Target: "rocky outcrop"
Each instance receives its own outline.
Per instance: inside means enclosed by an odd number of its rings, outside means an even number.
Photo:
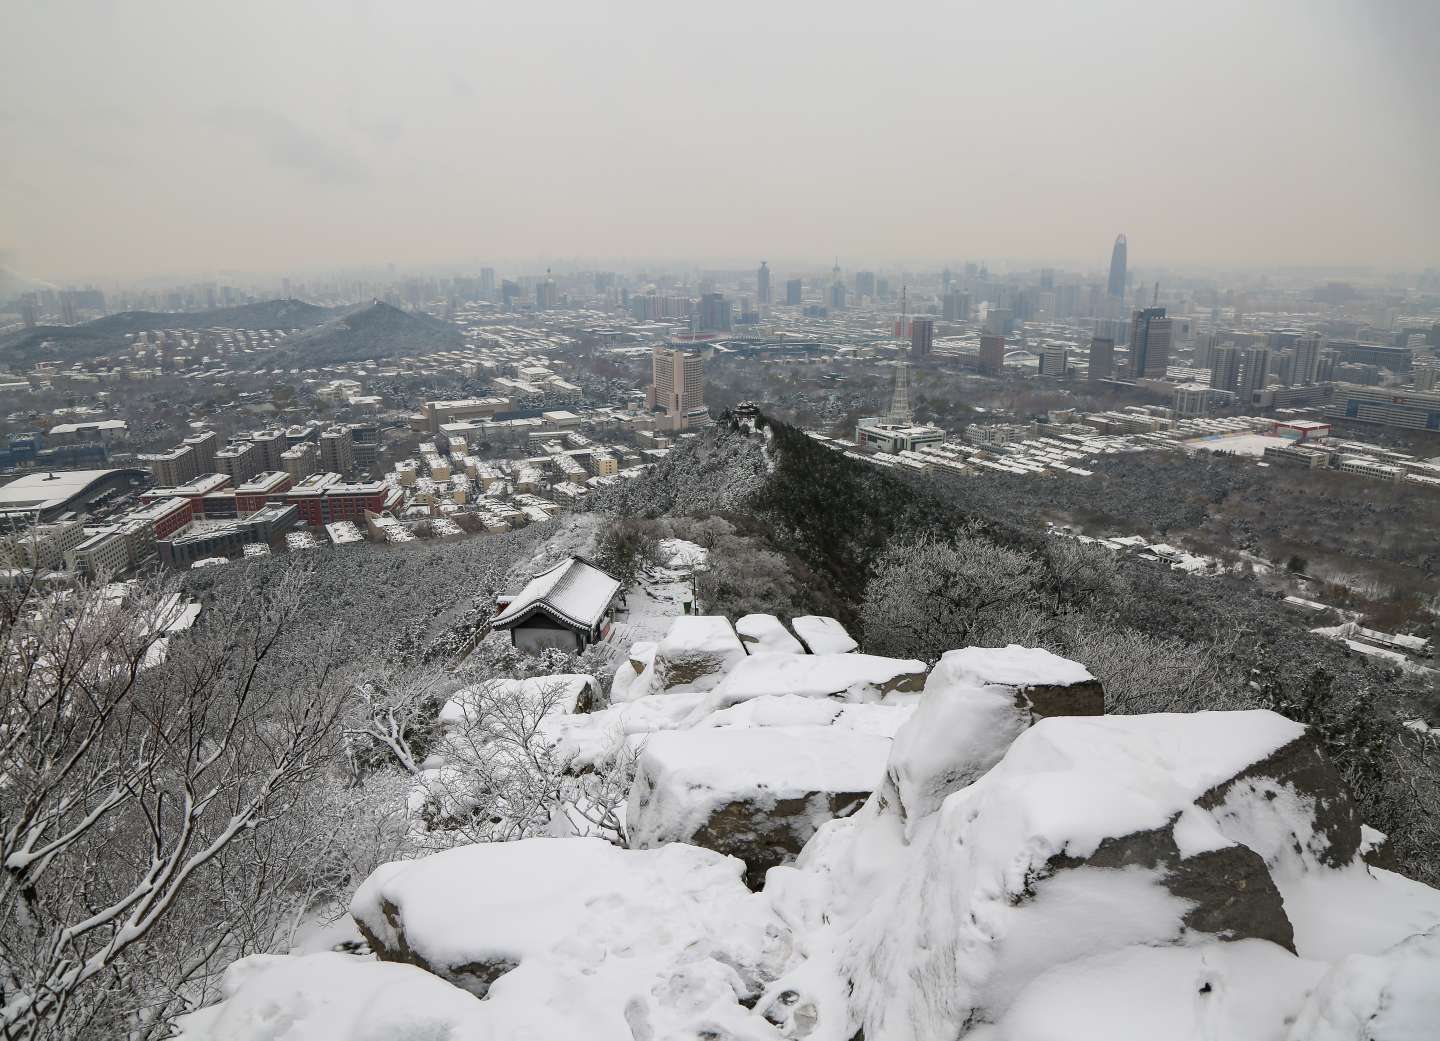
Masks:
[[[657,733],[647,737],[627,809],[627,831],[632,845],[645,850],[676,842],[692,843],[739,858],[746,864],[746,883],[757,889],[771,867],[792,861],[819,827],[827,821],[848,815],[865,802],[882,776],[890,741],[882,736],[829,726],[779,726],[742,728],[715,727]]]
[[[728,620],[721,616],[683,616],[675,619],[663,640],[659,642],[649,674],[647,693],[707,692],[718,685],[726,672],[748,654]]]

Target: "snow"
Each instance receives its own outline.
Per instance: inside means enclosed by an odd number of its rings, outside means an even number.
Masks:
[[[788,694],[814,698],[839,697],[854,701],[878,701],[899,682],[917,685],[927,670],[924,662],[860,654],[825,653],[810,655],[762,652],[753,654],[735,664],[708,696],[699,711],[715,711],[753,698]]]
[[[1296,951],[1302,956],[1329,961],[1351,954],[1379,954],[1412,934],[1440,928],[1440,891],[1397,874],[1357,862],[1337,870],[1272,871],[1295,930]],[[1440,965],[1437,965],[1437,983],[1440,983]]]
[[[650,735],[640,756],[636,781],[627,808],[627,823],[631,843],[642,848],[688,838],[700,830],[717,810],[733,802],[750,801],[760,804],[808,796],[813,793],[860,793],[872,791],[882,779],[891,741],[876,734],[829,726],[781,726],[750,728],[719,727],[661,732]]]
[[[1421,935],[1409,937],[1381,955],[1348,955],[1322,978],[1298,1016],[1287,1041],[1429,1041],[1435,1037],[1440,1020],[1440,929],[1433,929]]]
[[[792,619],[791,625],[795,633],[812,654],[837,653],[847,653],[858,649],[858,644],[848,634],[841,623],[832,617],[824,616],[803,616]]]
[[[254,955],[232,963],[223,974],[222,991],[225,1001],[178,1018],[177,1041],[382,1041],[403,1038],[419,1041],[488,1041],[490,1033],[482,1030],[483,1005],[468,993],[415,966],[363,960],[350,955],[324,952],[301,956]]]
[[[761,651],[775,653],[804,654],[806,649],[786,628],[776,616],[768,614],[748,614],[735,621],[735,629],[745,643],[755,652]]]
[[[1189,947],[1129,947],[1069,962],[1038,977],[1021,991],[1000,1023],[968,1034],[971,1041],[1155,1041],[1192,1038],[1219,1041],[1284,1041],[1289,1020],[1325,967],[1299,959],[1275,944],[1254,939]]]
[[[748,893],[740,881],[741,862],[697,847],[676,844],[652,851],[624,850],[595,839],[531,839],[459,848],[409,863],[384,866],[362,885],[352,902],[352,912],[389,948],[403,944],[417,958],[473,985],[477,965],[514,966],[490,983],[483,1006],[495,1038],[584,1038],[599,1041],[632,1041],[638,1037],[694,1036],[703,1024],[745,1017],[739,998],[755,994],[773,969],[775,924],[763,900]]]
[[[1004,648],[972,647],[946,652],[935,673],[949,683],[972,682],[982,684],[999,684],[1013,687],[1064,686],[1093,681],[1094,677],[1085,666],[1044,649],[1010,645]]]
[[[503,628],[517,621],[534,606],[543,605],[576,624],[591,626],[597,624],[619,589],[619,581],[575,556],[571,557],[549,569],[534,576],[508,606],[492,620],[492,627]]]

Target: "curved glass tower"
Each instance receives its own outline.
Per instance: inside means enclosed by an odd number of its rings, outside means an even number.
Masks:
[[[1108,285],[1108,295],[1118,299],[1123,299],[1125,291],[1127,256],[1127,242],[1125,234],[1120,234],[1116,238],[1112,253]]]

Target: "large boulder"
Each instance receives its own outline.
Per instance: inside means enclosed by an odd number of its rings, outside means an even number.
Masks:
[[[741,1016],[773,972],[779,930],[764,903],[741,885],[741,862],[698,847],[677,844],[654,850],[625,850],[595,839],[539,839],[461,847],[411,862],[385,865],[370,876],[354,895],[350,912],[381,960],[411,963],[482,998],[496,1025],[495,1037],[578,1037],[623,1041],[639,1037],[691,1036],[704,1025]]]
[[[735,621],[735,630],[750,653],[772,653],[805,654],[805,648],[775,615],[756,613],[745,615]]]
[[[947,1041],[1004,1016],[1020,991],[1038,976],[1065,963],[1134,945],[1167,946],[1256,938],[1286,952],[1295,950],[1294,929],[1269,865],[1283,865],[1282,849],[1299,847],[1312,871],[1355,854],[1359,831],[1334,772],[1316,767],[1312,740],[1303,727],[1270,712],[1252,712],[1122,717],[1050,717],[1019,733],[990,768],[935,802],[924,786],[908,803],[910,819],[877,796],[853,817],[822,827],[792,869],[781,869],[774,898],[810,956],[772,987],[758,1008],[773,1020],[795,1028],[800,1012],[828,1037],[866,1036],[909,1041]],[[889,771],[912,750],[902,739],[909,728],[925,726],[925,702],[896,739]],[[1001,743],[1010,730],[999,693],[985,694]],[[982,741],[976,755],[994,755]]]
[[[918,695],[925,685],[926,667],[925,662],[854,653],[801,655],[785,653],[756,652],[730,669],[718,685],[708,693],[698,712],[709,713],[758,697],[799,696],[814,698],[837,698],[854,702],[881,702],[891,695]]]
[[[779,726],[771,727],[716,727],[654,733],[646,740],[627,808],[627,830],[632,846],[655,849],[668,843],[691,843],[737,857],[745,862],[747,883],[758,888],[769,868],[792,860],[823,822],[851,813],[867,799],[882,776],[891,741],[877,734],[833,726]]]
[[[1440,926],[1410,937],[1379,955],[1356,954],[1343,958],[1320,980],[1301,1009],[1288,1036],[1289,1041],[1420,1041],[1440,1036]]]
[[[680,616],[675,619],[656,650],[652,666],[639,682],[649,682],[641,693],[681,693],[709,691],[719,684],[725,674],[748,654],[728,620],[722,616]]]
[[[945,653],[928,677],[915,715],[898,733],[880,799],[897,812],[911,830],[913,822],[935,811],[948,795],[972,783],[999,762],[1012,742],[1039,718],[1049,715],[1097,715],[1103,710],[1103,689],[1083,666],[1042,649],[1012,646],[1005,648],[969,648]]]
[[[856,650],[859,646],[838,620],[828,616],[801,616],[792,619],[791,623],[795,633],[810,654],[848,653]]]

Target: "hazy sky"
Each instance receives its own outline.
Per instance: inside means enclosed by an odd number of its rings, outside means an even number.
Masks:
[[[1013,257],[1103,267],[1116,232],[1128,233],[1132,268],[1158,263],[1435,265],[1440,262],[1440,0],[993,0],[949,3],[535,0],[382,3],[0,0],[0,262],[31,276],[54,279],[244,271],[295,272],[331,265],[685,258],[718,263],[811,262],[839,254],[843,265]]]

